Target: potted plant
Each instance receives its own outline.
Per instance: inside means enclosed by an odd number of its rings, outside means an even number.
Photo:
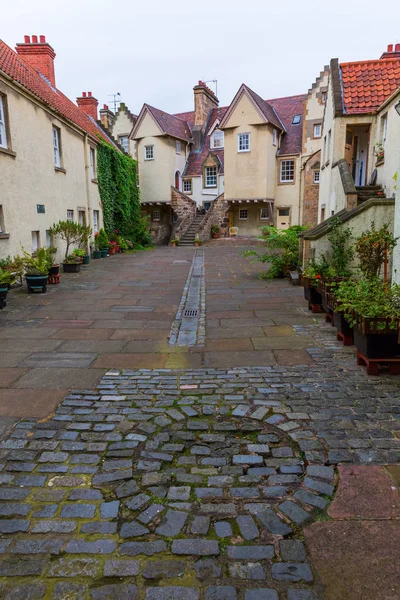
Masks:
[[[212,225],[211,228],[211,234],[213,239],[218,239],[220,236],[220,227],[217,225]]]
[[[100,251],[101,251],[102,257],[103,258],[107,256],[108,254],[108,237],[104,229],[102,227],[97,234],[96,237],[96,242]]]
[[[199,235],[200,234],[196,234],[194,243],[195,247],[197,247],[201,245],[201,241]]]
[[[120,253],[124,253],[129,249],[129,245],[127,241],[121,236],[119,236],[118,241],[119,246],[120,250],[119,249]]]
[[[10,286],[15,282],[15,278],[10,271],[4,270],[0,268],[0,309],[2,309],[6,306],[6,302],[7,296]]]
[[[98,235],[98,233],[95,234],[94,244],[94,248],[93,253],[92,255],[93,259],[98,259],[102,258],[102,253],[99,246]]]
[[[49,270],[52,264],[52,258],[50,252],[45,248],[39,248],[36,252],[34,256],[24,251],[23,261],[24,263],[25,275],[28,291],[30,293],[39,288],[43,294],[47,291],[48,276]]]
[[[318,291],[318,284],[322,277],[323,269],[321,265],[313,261],[304,270],[301,275],[301,283],[303,287],[305,300],[307,300],[310,305],[318,306],[322,306],[322,297],[320,291]]]
[[[63,269],[64,273],[76,273],[80,272],[81,263],[80,258],[75,256],[76,255],[71,254],[66,257],[63,262]]]
[[[109,255],[113,255],[116,254],[116,247],[117,245],[115,241],[110,241],[108,245],[108,251]]]
[[[69,253],[70,245],[75,244],[81,247],[85,240],[88,240],[92,232],[91,228],[73,221],[59,221],[50,228],[50,235],[61,238],[66,243],[65,256],[63,263],[63,268],[64,272],[78,272],[71,267],[72,263],[77,264],[74,260],[74,255]],[[78,264],[79,268],[80,264]]]
[[[83,264],[84,263],[84,259],[86,255],[86,253],[84,249],[78,248],[73,250],[72,255],[73,256],[75,257],[75,260],[81,264]]]
[[[49,270],[49,277],[51,276],[58,275],[60,271],[60,264],[56,263],[55,262],[55,255],[57,251],[57,247],[52,246],[48,248],[47,249],[50,255],[52,263]]]
[[[173,238],[175,239],[171,239],[171,243],[172,247],[177,247],[175,246],[179,245],[179,239],[177,238]]]
[[[384,162],[385,152],[384,153],[384,148],[382,144],[383,143],[377,143],[375,144],[375,148],[376,164],[380,164],[380,163]]]

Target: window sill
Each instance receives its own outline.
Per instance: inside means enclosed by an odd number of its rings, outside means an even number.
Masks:
[[[145,158],[144,161],[149,162],[154,161],[154,158]]]
[[[10,234],[8,233],[0,233],[0,239],[8,239],[10,238]]]
[[[7,148],[0,147],[0,153],[2,153],[11,156],[13,158],[15,158],[17,153]]]
[[[376,167],[379,166],[383,165],[385,161],[384,159],[382,160],[377,161],[379,160],[377,160],[375,165]]]
[[[326,167],[330,165],[330,161],[329,160],[325,163],[325,167]]]
[[[249,150],[239,150],[236,152],[241,153],[248,153],[251,151]]]
[[[93,178],[95,179],[91,179],[91,182],[97,185],[98,183],[98,182],[97,178]]]
[[[66,174],[66,170],[64,168],[55,166],[54,168],[55,172],[59,172],[65,174]]]
[[[284,182],[280,181],[279,180],[278,185],[294,185],[295,183],[294,179],[293,181],[282,181]]]

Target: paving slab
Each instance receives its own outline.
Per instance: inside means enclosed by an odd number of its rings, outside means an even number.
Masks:
[[[0,368],[0,388],[7,388],[17,380],[21,376],[26,372],[26,369],[20,368]]]
[[[277,363],[271,350],[269,351],[245,352],[226,352],[222,353],[218,352],[209,352],[205,353],[204,364],[205,367],[223,368],[237,367],[273,365]]]
[[[66,389],[51,390],[37,389],[28,389],[0,389],[0,417],[37,418],[44,418],[53,412],[56,407],[66,395]]]
[[[106,369],[96,368],[89,369],[59,368],[55,369],[43,368],[31,368],[11,385],[15,388],[37,388],[57,390],[64,390],[73,389],[77,387],[81,388],[90,389],[94,388],[100,378],[104,373]]]
[[[96,359],[92,365],[93,369],[104,368],[162,368],[165,366],[167,359],[167,355],[163,354],[143,354],[135,353],[131,354],[127,353],[121,353],[119,354],[102,354]]]

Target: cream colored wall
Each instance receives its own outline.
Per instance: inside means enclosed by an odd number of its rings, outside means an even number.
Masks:
[[[321,138],[313,138],[313,123],[318,122],[322,124],[326,105],[322,103],[317,95],[321,93],[321,88],[325,88],[328,84],[328,74],[325,74],[317,84],[317,85],[310,90],[306,103],[304,119],[304,129],[303,154],[310,155],[320,150],[322,146],[323,133]],[[310,131],[307,133],[307,122],[312,121],[310,125]]]
[[[283,156],[279,159],[288,160],[295,160],[295,180],[293,184],[292,183],[280,184],[279,181],[279,160],[276,161],[277,166],[275,197],[275,212],[277,216],[278,208],[290,208],[290,221],[291,225],[298,225],[300,222],[299,206],[300,198],[300,157],[295,155],[293,156]],[[275,217],[275,224],[277,221]]]
[[[197,206],[202,206],[204,202],[212,201],[218,196],[224,192],[224,175],[217,175],[217,188],[203,188],[203,177],[192,177],[192,194],[189,196],[196,201]]]
[[[261,207],[265,207],[265,204],[252,204],[242,203],[240,204],[236,204],[231,206],[230,216],[231,220],[231,226],[238,227],[238,235],[241,236],[256,237],[261,235],[261,227],[265,226],[270,223],[266,220],[260,220],[260,211]],[[248,220],[240,220],[239,215],[240,209],[247,209],[248,213]]]
[[[100,226],[102,226],[101,210],[97,184],[90,181],[89,164],[89,150],[87,146],[87,160],[85,169],[85,146],[84,135],[76,131],[32,101],[4,81],[0,79],[0,91],[7,96],[10,129],[12,141],[12,150],[17,153],[14,158],[0,151],[0,172],[1,176],[0,203],[3,209],[6,232],[10,234],[10,239],[0,239],[0,257],[19,254],[22,246],[28,251],[32,250],[32,231],[40,231],[40,245],[46,246],[46,232],[52,224],[60,220],[66,220],[68,210],[74,210],[74,218],[78,220],[78,207],[86,208],[86,223],[93,225],[93,210],[100,210]],[[54,165],[52,125],[59,127],[61,131],[62,165],[66,173],[56,172]],[[45,204],[45,214],[37,214],[37,204]],[[63,250],[61,242],[56,242],[59,249],[57,259],[61,258]]]
[[[117,112],[114,122],[112,130],[112,134],[114,138],[119,141],[119,135],[125,135],[129,136],[133,127],[131,122],[127,115],[124,111],[120,111],[122,112]],[[130,144],[129,145],[130,154],[132,155],[133,151],[131,140],[129,140]]]
[[[399,172],[399,179],[396,186],[400,187],[400,117],[394,108],[400,99],[398,95],[385,107],[377,114],[377,125],[375,129],[375,138],[373,141],[372,146],[378,142],[381,142],[382,136],[381,130],[382,128],[381,117],[387,113],[387,130],[385,146],[385,154],[384,163],[377,167],[377,183],[382,185],[387,197],[393,197],[395,194],[395,189],[396,183],[393,179],[394,173]]]

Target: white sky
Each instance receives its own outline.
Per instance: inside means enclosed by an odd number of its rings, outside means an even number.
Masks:
[[[186,0],[42,0],[2,0],[0,37],[13,48],[17,42],[23,42],[23,35],[44,34],[56,53],[55,66],[57,87],[73,100],[84,91],[91,91],[101,104],[111,104],[110,94],[118,92],[131,111],[137,113],[145,102],[171,113],[193,109],[192,89],[199,79],[208,80],[217,79],[220,105],[228,105],[242,82],[246,83],[264,99],[306,93],[324,65],[334,56],[342,62],[378,58],[390,43],[400,42],[400,3],[396,0],[241,0],[218,0],[200,3]]]

